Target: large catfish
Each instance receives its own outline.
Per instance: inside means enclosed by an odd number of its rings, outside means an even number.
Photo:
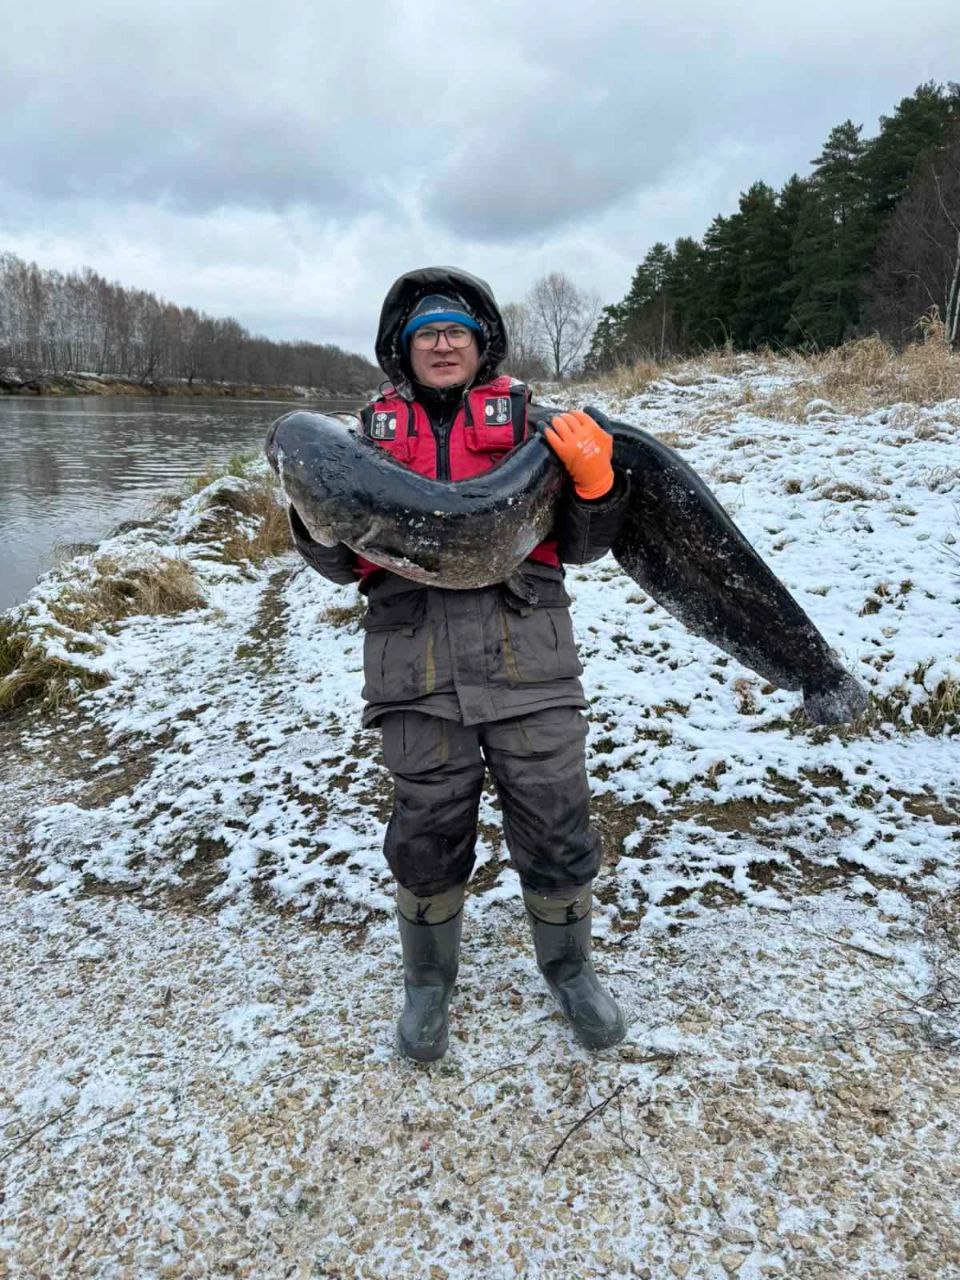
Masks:
[[[566,489],[565,472],[540,432],[555,411],[535,407],[537,431],[490,470],[466,481],[442,482],[418,475],[337,419],[300,410],[275,421],[267,437],[266,452],[288,496],[313,538],[327,546],[342,542],[370,560],[405,577],[433,586],[464,589],[488,585],[509,576],[552,528],[555,506]],[[614,436],[614,464],[632,478],[628,513],[611,551],[623,569],[651,596],[695,634],[712,642],[776,686],[803,691],[805,713],[815,724],[852,720],[866,708],[866,693],[846,671],[817,628],[745,538],[695,471],[673,450],[641,430],[591,409],[590,414]]]

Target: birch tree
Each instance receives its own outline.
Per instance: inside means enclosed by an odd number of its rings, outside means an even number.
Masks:
[[[598,298],[578,289],[564,273],[553,272],[537,280],[528,295],[527,302],[539,346],[548,362],[553,376],[559,381],[576,368],[589,348],[591,338],[600,314],[600,302]]]
[[[318,386],[337,391],[363,393],[378,383],[380,374],[365,358],[346,352],[332,344],[275,342],[249,332],[232,318],[215,318],[165,301],[148,292],[109,282],[88,268],[67,275],[28,264],[13,255],[0,253],[0,377],[7,370],[24,380],[62,372],[112,374],[146,382],[183,380],[226,381],[261,384]]]
[[[544,376],[545,369],[539,346],[535,319],[527,303],[512,303],[503,306],[502,311],[508,346],[507,366],[512,374],[525,381]]]

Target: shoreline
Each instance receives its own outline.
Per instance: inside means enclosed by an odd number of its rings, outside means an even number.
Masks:
[[[51,398],[90,396],[117,397],[172,397],[254,399],[303,401],[321,399],[355,400],[359,406],[367,397],[368,392],[340,391],[319,387],[281,386],[239,383],[194,381],[141,381],[123,376],[68,372],[23,379],[7,374],[0,376],[0,397],[18,398],[22,397]]]

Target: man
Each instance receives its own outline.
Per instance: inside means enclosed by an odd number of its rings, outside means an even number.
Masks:
[[[362,431],[406,467],[448,482],[485,472],[544,421],[546,438],[568,470],[571,484],[551,534],[506,581],[474,591],[428,588],[380,568],[341,544],[330,549],[313,542],[294,509],[289,513],[296,545],[309,564],[335,583],[357,582],[366,596],[363,724],[381,727],[384,762],[394,778],[394,803],[384,850],[397,884],[397,909],[404,964],[405,1004],[397,1027],[400,1051],[419,1061],[437,1060],[448,1048],[447,1012],[457,972],[465,888],[474,864],[477,815],[486,766],[501,802],[506,843],[520,877],[539,967],[580,1042],[593,1049],[615,1044],[624,1036],[623,1016],[594,973],[590,958],[592,883],[600,864],[600,839],[589,823],[589,792],[584,765],[585,707],[561,564],[596,560],[610,548],[626,506],[629,480],[611,469],[612,437],[585,413],[560,413],[531,405],[525,386],[497,373],[506,355],[505,324],[485,282],[452,268],[426,268],[400,276],[384,300],[375,348],[389,381],[361,415]]]

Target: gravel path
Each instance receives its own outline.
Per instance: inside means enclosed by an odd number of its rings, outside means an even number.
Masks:
[[[0,959],[8,976],[2,995],[0,1276],[125,1278],[198,1276],[305,1277],[762,1277],[948,1277],[960,1274],[957,1033],[958,903],[947,899],[893,920],[837,894],[798,901],[789,915],[742,907],[721,910],[670,937],[633,934],[598,950],[598,962],[632,1019],[628,1043],[594,1058],[577,1047],[549,1003],[532,963],[518,904],[510,902],[469,915],[450,1055],[439,1065],[421,1068],[397,1059],[391,1036],[398,1005],[398,951],[390,922],[323,930],[254,906],[206,914],[109,896],[59,900],[6,884],[0,893]]]

